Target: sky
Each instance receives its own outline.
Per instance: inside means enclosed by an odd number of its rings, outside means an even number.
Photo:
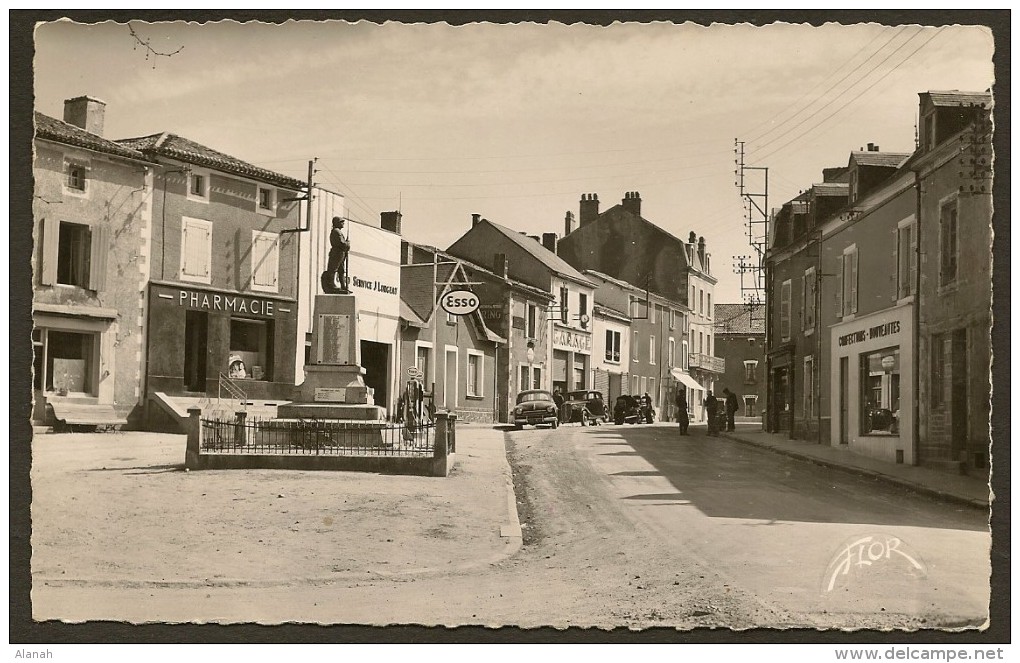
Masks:
[[[850,151],[874,142],[884,151],[911,152],[914,146],[918,93],[929,90],[986,90],[993,84],[992,32],[979,26],[860,25],[700,25],[663,23],[467,25],[300,21],[274,25],[251,23],[42,23],[35,29],[35,98],[37,111],[61,119],[63,100],[88,93],[107,102],[104,136],[117,139],[170,131],[261,166],[305,181],[308,161],[317,157],[315,183],[346,196],[349,217],[378,225],[379,212],[400,209],[406,239],[446,248],[470,228],[472,213],[531,234],[562,233],[567,210],[577,215],[581,194],[597,193],[603,211],[620,202],[627,191],[640,192],[643,217],[685,240],[691,231],[707,239],[719,303],[741,301],[741,279],[733,268],[735,256],[751,255],[743,201],[735,184],[734,141],[743,140],[746,165],[769,170],[769,208],[777,207],[821,179],[822,168],[846,165]],[[746,180],[750,192],[764,192],[763,170],[752,170]]]

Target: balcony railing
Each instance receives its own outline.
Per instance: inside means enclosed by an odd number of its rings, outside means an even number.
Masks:
[[[689,358],[689,368],[697,368],[709,372],[721,374],[725,372],[725,359],[703,354],[690,353]]]

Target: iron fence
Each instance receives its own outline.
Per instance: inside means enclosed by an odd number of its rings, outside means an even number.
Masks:
[[[435,449],[435,423],[410,427],[403,424],[380,421],[349,421],[310,419],[289,420],[250,418],[241,411],[234,420],[201,419],[199,452],[223,454],[294,455],[404,456],[408,457],[433,456]]]

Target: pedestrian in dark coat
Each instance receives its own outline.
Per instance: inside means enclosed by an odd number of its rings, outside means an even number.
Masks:
[[[708,436],[718,436],[718,401],[711,391],[708,391],[704,403],[706,409],[708,424]]]
[[[688,435],[688,429],[690,421],[688,411],[688,405],[686,395],[686,389],[682,387],[678,387],[675,402],[677,409],[677,418],[679,423],[680,435]]]
[[[727,431],[735,431],[735,415],[739,408],[739,404],[736,394],[732,392],[727,388],[724,388],[723,393],[726,394],[725,405]]]
[[[565,400],[562,392],[560,388],[556,388],[553,393],[553,401],[557,408],[557,418],[561,423],[565,422],[565,416],[564,407]]]

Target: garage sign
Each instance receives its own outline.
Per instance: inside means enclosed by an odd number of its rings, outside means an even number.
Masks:
[[[445,293],[440,300],[440,304],[445,311],[452,315],[466,315],[478,310],[480,302],[476,294],[466,290],[456,290]]]

